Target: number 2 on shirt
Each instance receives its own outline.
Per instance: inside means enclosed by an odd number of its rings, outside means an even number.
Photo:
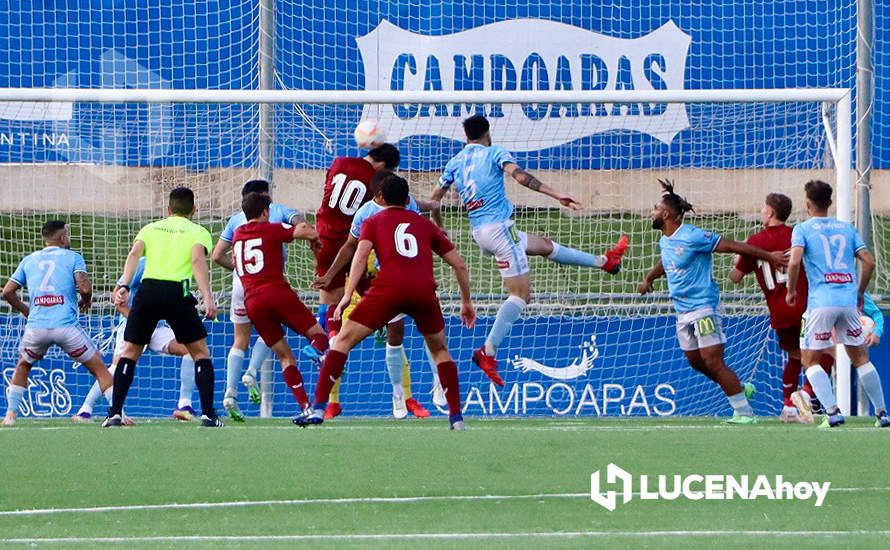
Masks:
[[[239,277],[249,274],[255,274],[261,272],[264,266],[264,255],[261,249],[262,241],[261,237],[244,241],[237,241],[233,248],[233,257],[235,265],[235,270]]]

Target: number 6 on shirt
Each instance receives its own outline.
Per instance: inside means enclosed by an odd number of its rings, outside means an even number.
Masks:
[[[410,225],[410,223],[399,223],[394,233],[396,251],[403,257],[412,258],[417,256],[418,252],[418,246],[415,236],[407,232]]]

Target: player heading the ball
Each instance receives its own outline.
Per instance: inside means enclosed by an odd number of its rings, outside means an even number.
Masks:
[[[461,317],[465,326],[470,329],[475,323],[476,315],[470,294],[468,271],[462,258],[444,232],[427,219],[405,208],[408,198],[408,183],[402,178],[392,174],[379,184],[386,208],[365,221],[362,226],[358,246],[352,262],[346,293],[333,312],[337,319],[348,304],[366,267],[371,249],[375,251],[380,268],[369,289],[352,312],[325,357],[316,388],[314,412],[294,417],[294,423],[302,426],[323,423],[323,411],[334,382],[342,373],[349,350],[402,312],[413,318],[435,361],[448,404],[450,427],[455,430],[465,430],[461,409],[457,367],[446,345],[444,320],[436,293],[437,284],[433,272],[433,253],[439,255],[451,266],[458,283],[461,299]]]

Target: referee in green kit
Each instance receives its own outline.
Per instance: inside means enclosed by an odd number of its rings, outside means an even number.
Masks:
[[[218,311],[211,290],[207,256],[212,249],[211,236],[207,229],[190,220],[195,211],[194,194],[189,188],[179,187],[170,191],[168,209],[169,217],[146,225],[138,233],[126,260],[123,274],[114,292],[114,304],[122,304],[128,301],[129,287],[141,256],[146,256],[146,264],[141,286],[135,295],[124,333],[125,345],[115,372],[112,403],[102,427],[121,426],[124,402],[133,380],[136,364],[159,321],[166,320],[179,342],[185,346],[195,362],[196,382],[199,391],[202,410],[201,425],[205,427],[223,427],[214,409],[214,372],[206,341],[207,333],[196,309],[197,301],[190,292],[193,275],[203,299],[205,317],[213,320]]]

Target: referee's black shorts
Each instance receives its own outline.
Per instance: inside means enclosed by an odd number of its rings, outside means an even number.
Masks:
[[[184,283],[151,279],[143,279],[134,299],[127,321],[124,336],[125,341],[144,346],[150,342],[151,336],[160,320],[166,320],[179,343],[189,344],[207,337],[207,332],[196,308],[197,301],[189,291],[188,285]]]

